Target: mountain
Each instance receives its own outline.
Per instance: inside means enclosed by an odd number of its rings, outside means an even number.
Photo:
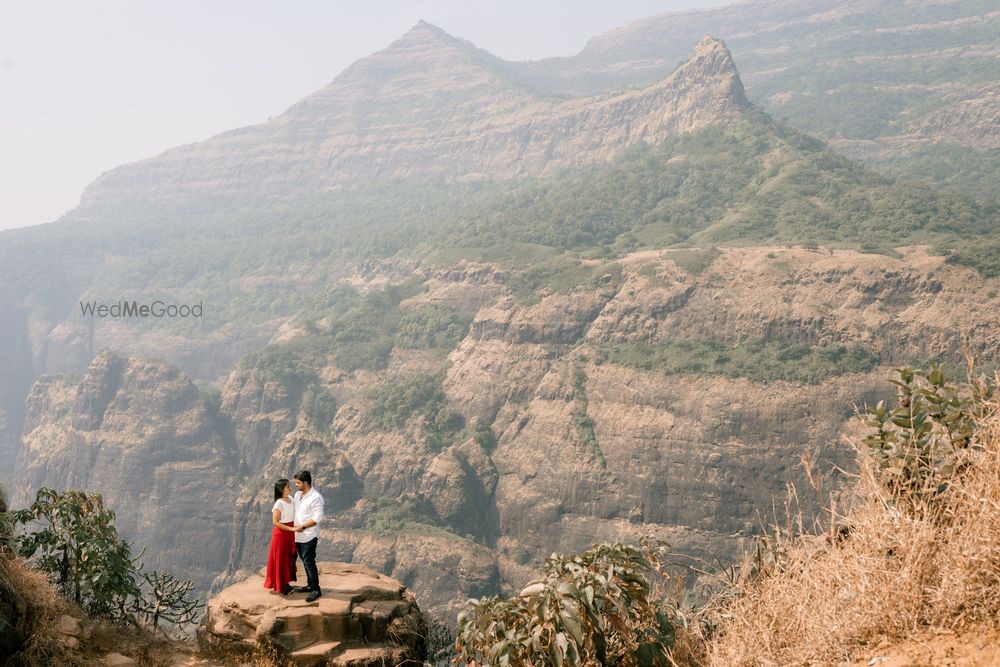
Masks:
[[[965,345],[982,361],[1000,359],[1000,339],[991,323],[1000,283],[912,248],[896,258],[847,250],[760,247],[726,249],[700,256],[689,250],[642,250],[617,259],[577,264],[576,274],[527,293],[513,274],[494,264],[465,263],[437,269],[392,259],[359,268],[343,287],[230,372],[220,393],[204,392],[164,363],[99,353],[82,378],[42,377],[31,390],[14,488],[19,503],[36,486],[86,486],[106,494],[123,534],[150,548],[146,559],[162,567],[184,559],[184,576],[218,588],[259,569],[267,545],[271,482],[297,468],[310,468],[325,497],[330,528],[324,535],[324,557],[367,564],[405,582],[426,609],[451,617],[465,599],[522,586],[548,553],[581,549],[597,541],[654,534],[689,556],[727,559],[771,517],[773,498],[784,498],[786,483],[796,484],[802,510],[816,509],[801,457],[812,461],[816,477],[836,489],[830,466],[850,470],[854,452],[843,442],[860,428],[856,409],[889,396],[889,367],[941,353],[956,359]],[[408,287],[391,286],[406,275]]]
[[[501,61],[423,21],[389,47],[350,66],[329,85],[268,122],[227,133],[104,174],[84,192],[80,208],[86,213],[106,202],[175,200],[209,195],[213,197],[275,195],[321,191],[386,179],[504,179],[527,175],[550,175],[562,169],[609,159],[636,142],[654,142],[736,118],[748,107],[735,66],[723,43],[705,36],[688,61],[664,78],[638,90],[559,102],[542,99],[505,78]]]
[[[645,18],[591,39],[578,55],[523,64],[519,75],[537,88],[573,95],[590,95],[607,90],[646,85],[672,69],[701,34],[709,33],[725,40],[739,64],[749,97],[774,117],[787,119],[792,126],[826,140],[833,149],[849,157],[907,176],[989,197],[997,196],[993,175],[1000,166],[1000,116],[997,57],[1000,52],[1000,13],[990,1],[940,2],[933,0],[753,0],[722,7],[673,13]]]
[[[266,123],[230,132],[106,174],[88,189],[82,201],[113,200],[126,192],[174,198],[190,190],[254,192],[253,183],[269,192],[342,186],[361,179],[442,175],[454,178],[504,178],[518,174],[545,173],[612,155],[638,133],[670,132],[671,120],[639,120],[627,129],[613,122],[616,104],[644,104],[643,99],[670,92],[657,89],[708,33],[724,40],[738,62],[750,98],[771,115],[824,140],[839,153],[895,172],[981,196],[996,197],[990,176],[1000,164],[997,54],[1000,50],[1000,14],[991,2],[799,0],[757,0],[719,8],[679,12],[646,18],[591,39],[577,56],[509,63],[423,22],[385,49],[354,64],[327,86]],[[720,66],[717,92],[724,91],[731,64],[706,52],[706,62],[686,65],[706,89],[711,68]],[[727,111],[700,105],[701,118],[674,119],[675,129],[712,124],[711,115]],[[580,110],[607,96],[602,117],[579,118]],[[678,99],[676,113],[692,103]]]
[[[401,580],[430,610],[451,614],[463,599],[520,585],[550,552],[649,532],[696,556],[730,558],[767,518],[789,482],[797,485],[805,513],[818,509],[800,460],[849,469],[853,456],[841,441],[859,428],[855,408],[886,396],[888,367],[936,356],[955,362],[965,345],[987,365],[998,362],[1000,346],[990,319],[1000,290],[996,203],[886,176],[852,162],[751,103],[725,44],[703,37],[688,61],[633,88],[568,96],[540,90],[542,65],[573,83],[571,62],[516,67],[423,23],[386,48],[358,63],[279,117],[111,171],[89,187],[79,208],[52,225],[0,233],[0,363],[9,373],[0,396],[7,426],[0,432],[18,504],[38,486],[85,485],[122,505],[122,534],[154,549],[165,564],[184,561],[201,587],[224,586],[259,565],[267,530],[268,487],[273,478],[307,465],[321,481],[336,527],[324,535],[329,558],[367,563]],[[201,319],[100,319],[82,313],[81,302],[154,301],[204,306]],[[225,507],[197,530],[180,529],[203,506]],[[584,50],[601,78],[600,54],[614,52],[607,37]]]

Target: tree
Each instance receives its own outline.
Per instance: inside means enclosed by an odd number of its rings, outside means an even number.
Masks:
[[[53,580],[63,594],[85,609],[90,615],[118,621],[130,620],[133,616],[128,612],[129,601],[140,594],[137,569],[130,545],[119,538],[114,522],[114,512],[105,508],[101,495],[72,490],[60,493],[48,488],[38,489],[35,501],[29,508],[15,512],[15,522],[21,524],[41,523],[41,529],[20,534],[17,539],[19,553],[26,559],[34,559],[36,566]]]
[[[89,615],[119,622],[137,623],[146,622],[156,628],[161,620],[173,623],[193,622],[202,602],[187,598],[193,587],[192,581],[179,581],[171,575],[159,572],[145,573],[139,560],[143,553],[133,556],[131,543],[121,539],[116,531],[114,511],[105,508],[102,496],[77,490],[68,490],[61,493],[49,488],[40,488],[31,507],[13,513],[14,524],[34,525],[36,530],[28,530],[17,537],[17,548],[21,556],[30,560],[57,585],[61,592],[82,607]]]

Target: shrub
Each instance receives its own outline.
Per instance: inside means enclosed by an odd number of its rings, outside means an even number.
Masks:
[[[624,543],[598,545],[580,554],[564,556],[553,555],[545,561],[545,577],[530,584],[517,595],[507,599],[496,596],[471,600],[459,615],[456,646],[462,659],[490,665],[565,665],[604,664],[645,666],[670,664],[669,652],[674,640],[672,611],[650,599],[651,588],[647,576],[654,564],[638,549]]]
[[[366,520],[365,525],[365,530],[383,536],[392,535],[404,530],[414,524],[437,527],[441,527],[442,523],[438,517],[432,505],[426,500],[421,498],[405,497],[401,499],[386,497],[381,497],[376,500],[374,508]]]
[[[834,375],[871,371],[877,363],[877,357],[858,345],[811,346],[805,343],[777,339],[768,341],[747,341],[734,346],[715,340],[667,340],[655,343],[644,341],[614,344],[601,348],[595,361],[611,363],[669,375],[676,374],[695,374],[720,375],[734,378],[741,377],[765,384],[776,381],[785,381],[817,384]]]
[[[700,249],[686,249],[674,251],[665,256],[671,260],[680,268],[692,275],[700,275],[711,265],[720,254],[719,248],[714,247]]]
[[[496,436],[490,424],[481,418],[477,418],[473,428],[473,435],[474,439],[486,452],[491,453],[495,449],[497,442]]]
[[[402,316],[396,335],[396,344],[402,348],[434,348],[453,349],[466,335],[470,319],[461,315],[455,308],[439,304],[430,304]]]
[[[321,432],[326,432],[330,427],[336,415],[337,409],[336,401],[329,394],[316,384],[311,384],[304,391],[302,401],[302,409],[310,424]]]
[[[946,490],[953,479],[972,463],[982,445],[973,440],[977,420],[982,418],[993,389],[983,378],[960,386],[948,381],[942,367],[933,364],[929,370],[906,368],[897,369],[898,379],[891,381],[898,387],[897,406],[890,410],[881,401],[870,415],[869,425],[876,430],[866,437],[865,443],[869,447],[877,477],[891,496],[901,503],[922,503]]]
[[[315,375],[303,352],[301,342],[296,342],[271,345],[244,357],[240,363],[241,367],[251,370],[264,380],[278,382],[288,387],[300,388],[314,379]]]
[[[41,523],[40,527],[17,536],[18,551],[54,583],[63,595],[71,599],[90,615],[120,623],[146,621],[156,627],[161,620],[178,623],[194,622],[200,602],[187,597],[194,585],[189,581],[179,581],[169,575],[158,572],[146,573],[138,562],[141,555],[133,556],[130,543],[119,538],[114,522],[114,511],[105,508],[101,495],[71,489],[61,493],[41,487],[32,506],[14,513],[14,522],[25,525]]]
[[[146,587],[145,592],[134,600],[134,609],[137,616],[153,628],[158,627],[161,620],[177,625],[195,622],[202,606],[199,600],[188,597],[194,585],[191,580],[179,580],[169,573],[156,571],[142,574]]]
[[[130,619],[129,601],[141,595],[135,562],[129,544],[119,539],[114,523],[114,511],[105,509],[101,495],[72,490],[61,493],[46,488],[38,489],[35,502],[28,508],[15,513],[16,522],[24,525],[38,520],[42,524],[41,529],[18,535],[18,549],[22,558],[33,559],[38,569],[49,576],[63,594],[85,609],[90,615],[120,621]]]
[[[423,612],[423,624],[426,630],[425,635],[425,642],[427,650],[427,660],[431,665],[443,667],[450,665],[455,643],[454,633],[447,623],[438,618]]]

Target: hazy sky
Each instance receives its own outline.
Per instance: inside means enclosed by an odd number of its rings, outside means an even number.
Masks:
[[[230,129],[266,120],[330,81],[350,63],[383,47],[422,18],[507,60],[525,60],[577,53],[587,38],[641,17],[680,9],[730,4],[730,0],[607,0],[589,1],[512,0],[480,2],[471,0],[299,1],[78,0],[58,2],[0,0],[0,229],[50,222],[77,204],[81,190],[104,170]]]

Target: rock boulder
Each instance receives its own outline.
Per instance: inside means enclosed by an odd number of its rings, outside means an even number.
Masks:
[[[421,665],[424,651],[421,613],[412,596],[400,582],[364,566],[343,563],[321,562],[318,566],[323,596],[311,604],[305,602],[306,595],[299,593],[283,596],[264,588],[263,572],[224,589],[209,602],[204,621],[198,631],[199,642],[203,650],[221,654],[249,653],[259,644],[274,646],[282,656],[303,667],[327,665],[341,667],[364,667],[379,665]],[[306,581],[300,565],[298,576],[299,583]]]

